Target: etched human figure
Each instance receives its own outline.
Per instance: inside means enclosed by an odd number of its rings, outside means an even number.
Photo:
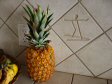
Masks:
[[[73,26],[74,30],[73,34],[70,36],[74,38],[75,36],[76,30],[79,31],[79,36],[80,34],[79,38],[80,36],[80,40],[88,40],[88,39],[83,37],[82,34],[81,29],[79,23],[79,21],[88,21],[90,19],[79,19],[77,14],[76,16],[75,14],[75,19],[69,20],[70,19],[65,19],[65,21],[71,21]],[[77,30],[75,25],[75,23],[74,25],[74,21],[75,21],[77,25]]]

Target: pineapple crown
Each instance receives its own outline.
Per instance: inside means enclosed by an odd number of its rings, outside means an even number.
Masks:
[[[50,32],[48,31],[52,28],[49,26],[49,23],[52,21],[53,17],[52,19],[53,13],[49,13],[49,5],[46,10],[47,11],[42,10],[40,5],[39,4],[37,8],[35,8],[32,6],[26,5],[26,7],[23,7],[27,14],[29,18],[29,19],[25,17],[24,18],[27,22],[27,24],[29,28],[29,34],[25,34],[25,35],[28,40],[31,46],[32,45],[36,47],[37,48],[45,47],[50,41],[50,40],[45,39],[49,36]]]

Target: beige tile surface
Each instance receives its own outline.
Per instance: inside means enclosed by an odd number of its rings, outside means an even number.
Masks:
[[[110,80],[109,79],[108,84],[112,84],[112,81]]]
[[[111,68],[112,68],[112,60],[111,62],[112,56],[112,42],[110,42],[110,40],[104,35],[100,37],[90,44],[77,53],[77,54],[84,62],[90,69],[95,75],[97,75]]]
[[[18,7],[18,8],[14,13],[9,19],[6,23],[11,27],[9,28],[13,28],[12,29],[18,36],[18,25],[21,24],[26,24],[26,22],[23,17],[23,16],[27,16],[27,15],[24,10],[22,6],[26,7],[25,6],[25,4],[29,4],[25,1],[21,4],[22,5]]]
[[[105,30],[106,30],[111,27],[112,27],[112,23],[111,25],[112,19],[112,10],[111,12],[112,4],[112,0],[82,0],[82,2],[90,12],[95,18],[98,22],[103,28]]]
[[[78,0],[27,0],[36,7],[37,7],[37,4],[40,4],[45,10],[48,5],[49,5],[49,6],[51,10],[51,12],[55,13],[54,14],[54,16],[53,20],[51,24],[53,23],[57,20],[65,13],[74,5],[75,5]]]
[[[72,76],[72,74],[65,73],[59,72],[55,72],[51,78],[51,79],[44,83],[34,83],[37,84],[71,84]]]
[[[110,29],[107,33],[110,38],[112,39],[112,29]]]
[[[109,70],[109,71],[97,77],[103,78],[110,79],[112,79],[112,70]]]
[[[12,56],[17,56],[24,48],[25,47],[20,47],[18,43],[18,38],[10,31],[6,25],[4,25],[0,30],[0,39],[3,39],[1,40],[0,41],[0,48],[4,49],[4,51],[8,54]]]
[[[82,63],[77,59],[75,55],[73,55],[73,56],[69,58],[57,66],[56,65],[56,70],[59,71],[67,72],[77,74],[85,75],[92,76],[92,75]]]
[[[93,39],[97,36],[102,33],[101,29],[99,27],[94,21],[82,7],[80,4],[75,7],[60,20],[53,26],[53,28],[59,35],[67,44],[74,52],[81,48],[82,47]],[[78,19],[76,20],[82,20],[80,21],[79,22],[80,30],[78,29],[78,25],[76,21],[73,21],[73,23],[72,25],[72,21],[67,21],[69,20],[73,20],[75,19],[76,15],[78,15]],[[75,30],[76,28],[76,31],[74,35],[75,36],[72,36]],[[81,36],[84,37],[81,40]],[[81,34],[80,36],[80,31],[81,33]]]
[[[76,75],[74,75],[74,79],[72,84],[107,84],[107,81],[102,79],[100,79],[89,77],[82,76]]]
[[[72,53],[69,48],[65,45],[55,33],[51,30],[50,34],[51,35],[47,38],[51,40],[51,44],[55,51],[56,64],[57,64],[72,54]]]
[[[29,78],[26,67],[24,66],[21,67],[21,72],[20,77],[19,75],[17,82],[16,80],[15,84],[33,84],[34,82]]]
[[[0,18],[1,16],[3,20],[6,20],[9,16],[16,8],[23,0],[0,0],[0,9],[1,13],[0,11]]]

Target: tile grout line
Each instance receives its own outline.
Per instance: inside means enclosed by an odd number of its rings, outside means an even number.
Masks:
[[[22,50],[16,57],[20,56],[26,49],[26,48]]]
[[[4,23],[3,23],[1,27],[0,25],[0,29],[6,24],[9,29],[10,30],[11,30],[13,34],[17,37],[19,36],[9,27],[6,23],[9,19],[20,6],[25,0],[23,0],[14,10],[8,17],[5,21],[1,18]]]
[[[73,84],[74,78],[74,73],[72,76],[71,84]]]
[[[96,76],[97,77],[111,70],[112,70],[112,68],[109,69],[103,72]]]
[[[112,29],[112,27],[110,28],[96,37],[88,43],[75,52],[76,54],[78,52],[93,42],[100,37],[105,33]]]
[[[66,58],[57,64],[55,65],[57,66],[63,62],[68,59],[74,55],[74,53],[70,55]]]
[[[75,54],[71,48],[62,40],[64,39],[61,39],[61,37],[52,29],[55,33],[57,35],[68,48]],[[82,64],[86,67],[88,71],[94,76],[96,76],[92,73],[91,73],[92,71],[88,68],[87,68],[88,67],[84,65],[87,65],[83,63],[85,62],[82,63],[82,61],[83,60],[79,59],[79,56],[78,58]],[[77,56],[76,55],[76,57],[77,57]]]
[[[82,3],[81,1],[80,3],[81,5],[92,18],[100,28],[104,33],[111,42],[112,42],[112,39],[110,38],[102,27],[93,16],[88,10]]]

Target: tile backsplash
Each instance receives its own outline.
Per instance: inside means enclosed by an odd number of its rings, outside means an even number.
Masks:
[[[51,9],[52,12],[54,12],[54,19],[52,23],[51,22],[52,27],[51,34],[48,38],[52,40],[51,45],[54,47],[56,56],[56,70],[59,71],[77,74],[96,77],[104,78],[108,79],[112,79],[112,60],[111,62],[112,56],[112,23],[111,25],[112,19],[112,9],[111,11],[112,5],[112,0],[0,0],[0,48],[4,49],[5,52],[10,55],[16,57],[17,60],[19,60],[20,64],[25,66],[25,51],[26,47],[22,46],[19,45],[18,34],[18,24],[26,24],[25,19],[24,21],[23,16],[26,16],[25,12],[22,7],[26,5],[24,4],[34,5],[36,8],[36,4],[41,4],[41,5],[44,9],[49,5]],[[32,83],[32,82],[29,78],[29,82]],[[64,79],[60,77],[60,79],[64,80]],[[106,82],[102,81],[102,84]],[[88,79],[86,80],[92,80],[90,79],[86,78]],[[65,80],[68,79],[67,77]]]

